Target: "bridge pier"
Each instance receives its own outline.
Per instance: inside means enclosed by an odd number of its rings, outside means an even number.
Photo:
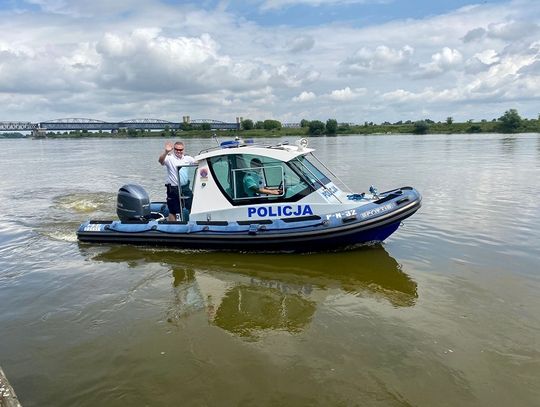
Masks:
[[[46,128],[36,127],[34,129],[33,127],[31,134],[33,139],[42,138],[46,138]]]

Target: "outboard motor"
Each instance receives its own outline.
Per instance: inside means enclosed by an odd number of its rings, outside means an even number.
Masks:
[[[117,199],[117,215],[121,221],[142,220],[150,218],[150,202],[148,194],[141,186],[134,184],[128,184],[121,187],[118,192]]]

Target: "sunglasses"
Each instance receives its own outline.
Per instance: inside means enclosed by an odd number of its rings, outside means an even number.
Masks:
[[[180,152],[184,151],[184,149],[182,149],[174,148],[175,151],[179,151]]]

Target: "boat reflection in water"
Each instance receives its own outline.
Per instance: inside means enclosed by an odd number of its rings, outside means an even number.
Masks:
[[[417,298],[417,285],[401,268],[399,264],[381,245],[348,252],[301,255],[267,255],[243,253],[213,253],[185,252],[118,246],[92,257],[93,261],[124,262],[133,267],[155,263],[168,267],[172,273],[173,301],[167,308],[167,321],[173,324],[197,312],[206,312],[211,323],[236,335],[246,338],[256,339],[265,331],[286,331],[292,333],[299,333],[311,322],[318,305],[331,295],[346,295],[386,302],[395,307],[413,306]]]

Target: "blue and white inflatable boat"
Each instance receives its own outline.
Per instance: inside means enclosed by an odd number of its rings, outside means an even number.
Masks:
[[[161,202],[150,202],[148,195],[142,187],[132,184],[125,185],[118,191],[117,208],[118,220],[88,220],[79,227],[77,235],[80,242],[150,245],[213,250],[268,251],[310,251],[331,250],[375,242],[381,242],[397,230],[402,221],[416,212],[421,207],[421,194],[412,187],[403,187],[380,193],[373,187],[366,193],[347,192],[326,174],[331,172],[313,155],[313,149],[307,147],[307,139],[302,139],[294,145],[261,146],[239,140],[221,143],[219,147],[202,151],[196,158],[198,164],[179,167],[179,179],[190,180],[181,189],[182,212],[176,221],[167,221],[168,211],[166,204]],[[255,180],[262,188],[274,194],[258,193],[248,187]]]

